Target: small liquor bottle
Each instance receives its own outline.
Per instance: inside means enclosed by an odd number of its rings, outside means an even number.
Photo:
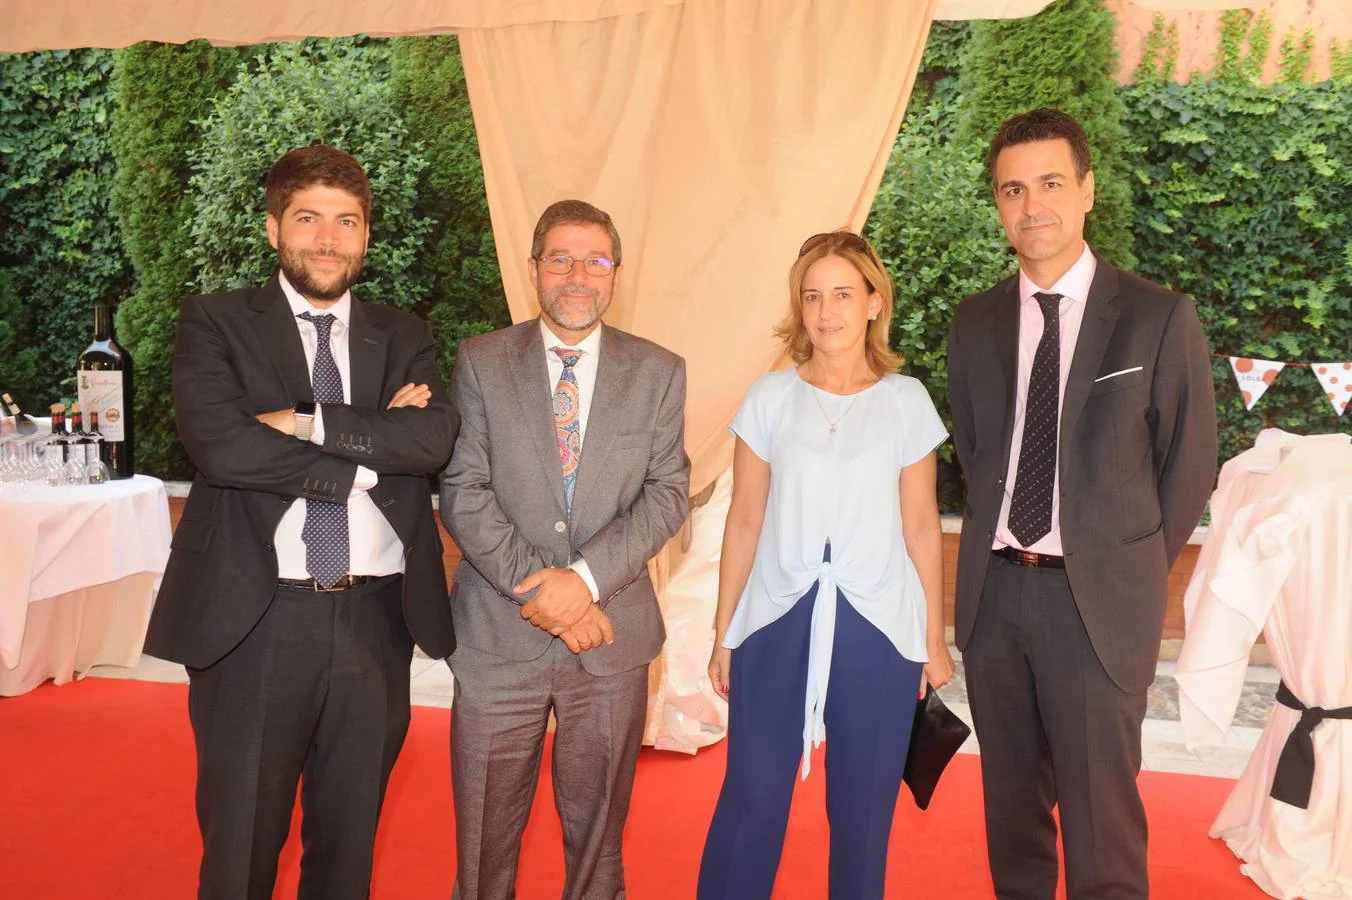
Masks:
[[[47,443],[49,453],[57,453],[63,463],[69,459],[69,438],[66,431],[65,405],[61,403],[53,403],[50,408],[51,416],[51,435]]]

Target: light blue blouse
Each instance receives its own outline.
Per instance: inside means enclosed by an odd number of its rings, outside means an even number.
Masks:
[[[834,634],[837,588],[857,611],[884,634],[905,659],[927,662],[926,631],[927,608],[921,581],[904,545],[900,505],[899,470],[924,458],[948,436],[926,390],[916,378],[892,374],[854,395],[835,395],[810,386],[792,367],[762,376],[751,386],[730,428],[771,470],[769,497],[752,569],[725,638],[724,646],[735,650],[749,635],[784,616],[815,582],[821,582],[811,620],[802,777],[810,771],[810,751],[825,735],[824,713]],[[831,562],[823,563],[823,548],[831,540]]]

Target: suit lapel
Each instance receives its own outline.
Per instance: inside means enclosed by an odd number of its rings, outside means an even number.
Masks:
[[[577,519],[579,510],[597,490],[608,452],[615,439],[621,418],[627,378],[632,375],[628,353],[611,328],[602,326],[597,375],[588,413],[587,425],[573,501],[572,518]]]
[[[991,330],[990,339],[995,351],[994,357],[997,363],[994,370],[997,377],[991,396],[1000,400],[999,410],[1003,416],[1002,432],[1004,444],[1002,458],[1007,466],[1011,447],[1018,375],[1018,356],[1020,317],[1018,290],[1018,276],[997,286],[994,305],[989,321]]]
[[[1085,404],[1113,333],[1119,313],[1118,302],[1119,279],[1117,271],[1100,257],[1090,290],[1068,377],[1062,402],[1060,436],[1062,460],[1067,458],[1068,444]]]
[[[552,406],[552,392],[548,385],[549,376],[538,317],[520,330],[516,338],[506,349],[506,374],[513,384],[521,414],[521,420],[528,432],[528,441],[535,449],[545,472],[549,473],[558,509],[562,511],[565,507],[563,480]]]
[[[313,389],[299,332],[293,313],[276,275],[248,301],[255,314],[253,326],[268,354],[284,387],[288,399],[294,402],[313,400]]]
[[[353,295],[351,302],[351,329],[348,341],[350,369],[350,396],[353,407],[379,408],[381,403],[382,382],[388,343],[383,332],[374,326],[366,315],[364,305]],[[396,391],[401,385],[392,385]]]

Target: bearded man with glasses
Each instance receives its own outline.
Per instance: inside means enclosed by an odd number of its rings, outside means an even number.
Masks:
[[[659,652],[666,634],[646,564],[680,528],[688,510],[689,463],[683,441],[685,372],[683,359],[654,344],[601,323],[622,278],[620,238],[609,215],[583,201],[567,200],[550,205],[536,225],[528,269],[541,309],[541,317],[465,341],[458,350],[452,396],[464,419],[459,444],[442,478],[441,517],[464,555],[454,579],[452,606],[459,644],[449,663],[456,679],[452,718],[452,765],[457,826],[456,896],[464,900],[514,898],[521,837],[531,808],[549,717],[556,719],[553,766],[555,801],[564,830],[567,898],[624,897],[621,845],[646,707],[647,665]]]

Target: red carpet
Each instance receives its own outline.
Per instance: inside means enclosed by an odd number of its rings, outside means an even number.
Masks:
[[[155,900],[192,897],[200,846],[193,815],[193,753],[184,686],[92,679],[58,688],[49,684],[25,696],[0,701],[0,896],[15,900]],[[449,898],[454,873],[447,710],[415,708],[408,741],[394,773],[377,849],[374,898]],[[635,900],[693,897],[705,829],[720,785],[725,757],[721,744],[694,757],[644,750],[625,844],[630,894]],[[930,812],[919,813],[903,790],[891,847],[889,898],[990,898],[982,844],[979,768],[975,756],[960,756],[945,776]],[[1237,860],[1205,831],[1233,783],[1224,779],[1146,773],[1141,783],[1151,821],[1151,871],[1153,900],[1259,900],[1266,896],[1239,873]],[[817,767],[797,796],[775,897],[779,900],[825,900],[827,839],[822,771]],[[525,838],[518,895],[524,900],[547,900],[560,896],[564,866],[546,762],[534,813]],[[299,859],[295,831],[283,855],[280,897],[294,897]]]

